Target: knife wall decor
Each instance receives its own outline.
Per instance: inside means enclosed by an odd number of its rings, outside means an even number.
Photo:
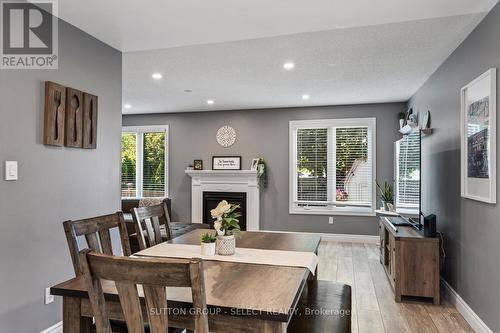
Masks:
[[[97,104],[98,99],[97,96],[86,93],[84,93],[83,102],[83,148],[88,149],[95,149],[97,145]]]
[[[43,143],[47,145],[59,146],[63,146],[75,148],[96,149],[97,145],[97,138],[98,96],[94,95],[72,88],[63,86],[53,82],[47,81],[45,84],[45,95],[44,126]]]

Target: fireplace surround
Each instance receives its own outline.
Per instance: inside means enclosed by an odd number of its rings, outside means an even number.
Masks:
[[[191,219],[193,223],[204,223],[204,209],[203,205],[204,199],[204,192],[211,193],[221,193],[218,195],[228,194],[231,196],[240,195],[246,197],[246,205],[245,209],[246,221],[246,230],[251,231],[256,231],[260,230],[260,222],[259,218],[260,214],[260,196],[258,184],[257,172],[249,170],[190,170],[185,170],[186,174],[192,178],[191,209]],[[213,201],[218,199],[214,197]]]

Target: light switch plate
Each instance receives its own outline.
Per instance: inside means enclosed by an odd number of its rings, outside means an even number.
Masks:
[[[8,181],[13,181],[18,180],[18,162],[16,161],[5,161],[5,180]]]

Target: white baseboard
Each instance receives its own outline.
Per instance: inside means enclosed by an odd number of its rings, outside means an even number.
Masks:
[[[464,318],[474,330],[475,332],[480,333],[494,333],[481,319],[470,307],[450,285],[443,279],[441,279],[442,286],[445,292],[445,297],[451,304],[455,306],[458,311]]]
[[[39,333],[62,333],[63,331],[62,321],[61,321],[42,331]]]
[[[305,234],[316,235],[321,236],[322,240],[327,241],[343,242],[358,243],[363,243],[378,244],[380,241],[379,236],[365,235],[343,234],[314,233],[308,232],[279,231],[263,230],[258,230],[261,232],[291,233],[296,234]]]

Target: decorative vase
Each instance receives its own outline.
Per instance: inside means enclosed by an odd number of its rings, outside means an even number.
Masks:
[[[399,121],[400,125],[400,129],[402,129],[404,126],[404,122],[405,120],[404,119],[400,119]]]
[[[235,252],[235,239],[234,235],[229,235],[231,236],[217,236],[216,246],[217,248],[217,254],[220,255],[233,255]]]
[[[202,242],[201,245],[201,254],[205,256],[212,256],[216,254],[216,244],[215,242],[211,243],[206,243]]]
[[[384,211],[389,211],[388,202],[383,200],[381,200],[382,207]]]

